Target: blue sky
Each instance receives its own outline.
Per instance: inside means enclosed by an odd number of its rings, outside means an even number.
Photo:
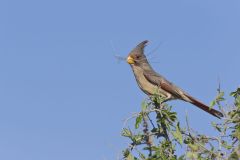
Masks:
[[[215,97],[219,79],[223,90],[228,93],[239,87],[240,33],[240,1],[208,0],[194,1],[190,0],[174,1],[112,1],[108,0],[96,1],[71,0],[67,1],[59,0],[43,0],[39,1],[23,0],[2,0],[0,4],[0,140],[0,159],[9,160],[101,160],[116,159],[128,142],[120,136],[124,119],[131,115],[131,113],[139,111],[141,102],[146,96],[138,88],[129,66],[124,62],[118,63],[114,55],[126,56],[131,49],[142,40],[148,39],[150,43],[146,49],[146,54],[161,44],[161,46],[154,52],[153,67],[168,79],[207,104]],[[214,118],[191,105],[183,102],[171,102],[181,121],[183,121],[186,111],[188,112],[191,126],[205,133],[212,134],[212,130],[208,126]]]

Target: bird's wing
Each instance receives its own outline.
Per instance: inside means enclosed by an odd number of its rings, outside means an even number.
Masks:
[[[178,87],[174,85],[163,77],[157,73],[153,71],[145,71],[144,74],[145,78],[151,83],[158,86],[162,89],[171,94],[175,97],[181,98],[182,96],[180,95],[182,95],[181,91]]]
[[[160,75],[159,74],[155,72],[150,71],[148,72],[144,72],[144,75],[147,80],[151,83],[155,85],[157,85],[167,92],[171,94],[176,98],[178,98],[184,100],[193,104],[203,110],[219,118],[223,117],[223,114],[220,112],[216,110],[209,107],[191,96],[185,92],[181,89],[170,82],[168,81]]]

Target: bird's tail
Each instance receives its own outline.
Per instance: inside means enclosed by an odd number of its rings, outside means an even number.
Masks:
[[[206,105],[201,102],[190,96],[186,96],[191,100],[190,104],[191,103],[196,106],[212,115],[220,119],[221,117],[222,119],[223,115],[221,112],[209,107],[209,106]]]

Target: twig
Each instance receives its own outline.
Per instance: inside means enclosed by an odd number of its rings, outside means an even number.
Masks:
[[[149,149],[149,156],[152,156],[152,146],[154,145],[153,142],[152,136],[150,135],[149,130],[148,124],[147,120],[148,118],[144,112],[143,114],[143,129],[144,127],[143,131],[145,135],[146,144],[148,145]]]

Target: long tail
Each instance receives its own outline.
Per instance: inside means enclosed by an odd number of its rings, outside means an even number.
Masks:
[[[220,119],[221,117],[222,119],[223,115],[221,112],[209,107],[201,102],[190,96],[186,96],[191,100],[190,104],[191,103],[196,106],[212,115]]]

